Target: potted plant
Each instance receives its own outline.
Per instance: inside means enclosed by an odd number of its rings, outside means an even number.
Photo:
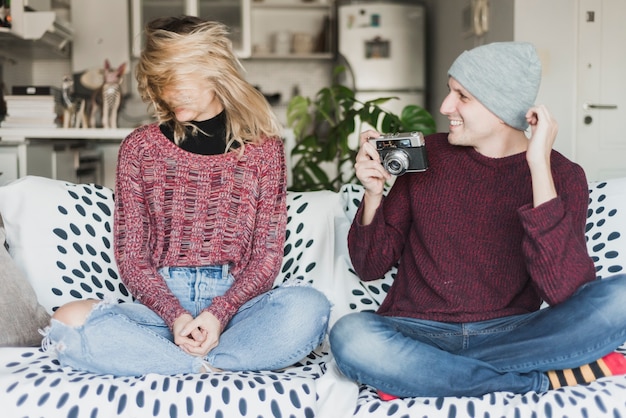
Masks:
[[[295,96],[290,100],[287,110],[287,125],[293,129],[296,144],[291,152],[294,162],[292,169],[293,181],[290,190],[297,191],[330,190],[338,191],[343,184],[355,181],[356,177],[352,167],[358,148],[358,141],[350,139],[363,130],[364,123],[383,133],[420,131],[425,135],[435,132],[436,126],[432,115],[420,106],[412,105],[405,106],[399,116],[379,107],[395,97],[383,97],[363,102],[356,99],[354,90],[334,81],[332,86],[320,89],[314,98]],[[333,80],[345,69],[341,66],[334,69]]]

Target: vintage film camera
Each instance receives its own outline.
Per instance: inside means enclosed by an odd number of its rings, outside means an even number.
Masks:
[[[428,168],[428,164],[424,138],[422,132],[408,132],[383,135],[377,138],[373,138],[368,140],[377,150],[384,168],[392,175],[400,176],[406,172],[420,172],[424,171]]]

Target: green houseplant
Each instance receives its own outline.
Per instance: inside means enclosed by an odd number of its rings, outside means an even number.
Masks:
[[[395,100],[395,97],[383,97],[363,102],[356,99],[354,91],[348,87],[334,81],[332,85],[319,90],[314,97],[295,96],[290,100],[287,110],[287,124],[294,131],[295,145],[291,153],[295,162],[292,168],[293,180],[290,190],[298,191],[329,190],[337,191],[345,183],[354,182],[356,178],[351,166],[358,150],[358,144],[350,144],[350,138],[356,132],[363,131],[363,124],[367,124],[384,133],[398,132],[421,131],[426,135],[434,132],[436,128],[432,115],[420,106],[410,105],[403,108],[400,116],[379,107],[390,100]],[[334,72],[334,80],[345,68],[337,67]]]

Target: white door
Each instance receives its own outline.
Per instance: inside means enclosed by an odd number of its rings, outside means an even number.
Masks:
[[[580,0],[579,5],[578,81],[577,108],[576,114],[577,120],[576,161],[582,165],[586,172],[589,180],[602,180],[626,175],[626,135],[623,130],[626,116],[626,0]]]

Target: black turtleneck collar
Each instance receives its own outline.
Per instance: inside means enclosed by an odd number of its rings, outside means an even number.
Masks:
[[[187,128],[184,140],[179,144],[180,148],[192,153],[206,155],[214,155],[224,153],[226,148],[226,121],[225,110],[214,117],[203,121],[192,121],[191,123],[198,128],[196,135],[191,135],[191,128]],[[162,124],[159,129],[170,141],[174,142],[173,127],[169,124]]]

